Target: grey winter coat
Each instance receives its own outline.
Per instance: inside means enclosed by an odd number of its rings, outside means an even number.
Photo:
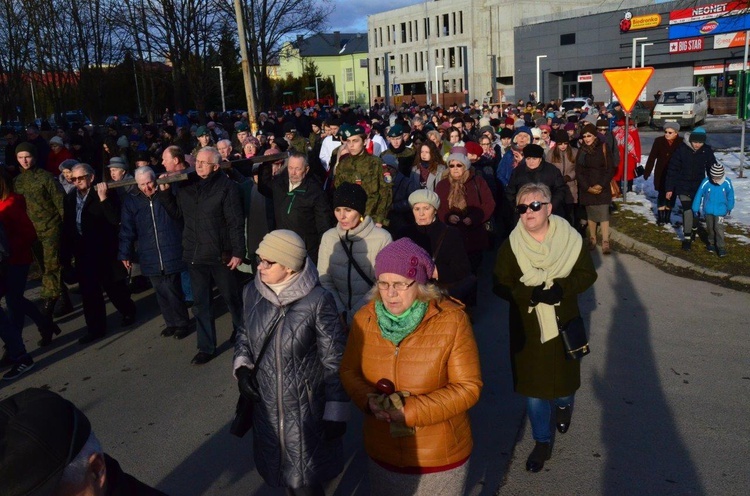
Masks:
[[[254,459],[258,471],[268,485],[275,487],[298,487],[314,485],[332,479],[343,470],[343,451],[341,439],[330,441],[324,439],[324,420],[345,421],[349,410],[348,398],[339,380],[339,367],[346,341],[332,295],[320,285],[316,267],[308,257],[303,269],[292,283],[277,295],[257,277],[243,289],[243,327],[237,338],[234,357],[234,369],[252,364],[269,332],[276,326],[275,332],[258,366],[257,380],[262,401],[254,405],[253,423]]]

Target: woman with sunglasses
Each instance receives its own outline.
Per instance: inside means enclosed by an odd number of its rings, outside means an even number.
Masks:
[[[378,255],[375,262],[376,283],[370,302],[355,314],[341,366],[342,383],[355,405],[364,412],[364,437],[365,449],[370,459],[368,466],[370,486],[392,496],[450,494],[463,494],[473,445],[468,411],[478,400],[482,385],[478,351],[470,322],[460,303],[445,297],[430,280],[435,267],[428,253],[408,238],[402,238],[386,246]]]
[[[476,274],[482,259],[482,252],[489,248],[489,238],[484,223],[488,221],[494,212],[495,206],[493,195],[485,180],[471,168],[469,159],[462,148],[454,148],[448,158],[448,172],[436,186],[435,190],[440,200],[440,205],[438,211],[438,218],[447,225],[457,227],[462,234],[472,270],[472,274]]]
[[[335,189],[333,200],[333,208],[337,224],[322,235],[318,256],[318,269],[322,286],[333,294],[342,324],[348,328],[354,315],[367,301],[367,297],[374,283],[374,264],[377,253],[392,241],[391,235],[384,229],[376,226],[371,217],[364,215],[368,195],[360,185],[346,182]]]
[[[316,267],[307,255],[304,240],[290,230],[276,230],[265,235],[256,252],[257,276],[243,291],[243,326],[238,334],[234,354],[233,368],[241,395],[253,403],[253,451],[256,468],[267,484],[273,487],[284,487],[289,495],[324,496],[323,484],[340,473],[344,462],[341,438],[345,432],[349,408],[348,399],[339,379],[339,367],[346,340],[333,296],[320,285]]]
[[[656,137],[647,160],[644,175],[644,179],[648,179],[653,172],[654,180],[653,178],[654,188],[658,191],[657,204],[657,225],[670,224],[671,211],[674,207],[676,200],[674,196],[668,200],[666,196],[667,191],[665,185],[668,165],[673,154],[678,148],[682,141],[678,133],[680,129],[680,125],[676,122],[664,122],[664,136]]]
[[[606,255],[611,253],[609,238],[609,227],[610,213],[609,206],[612,200],[610,183],[617,166],[613,158],[612,150],[601,141],[594,125],[589,123],[584,126],[581,133],[582,140],[576,160],[576,177],[578,185],[579,204],[585,206],[588,221],[589,237],[589,250],[595,250],[597,243],[596,227],[598,223],[601,227],[602,245],[602,253]]]
[[[538,473],[551,456],[551,421],[555,424],[558,432],[565,434],[570,426],[574,394],[580,386],[580,360],[567,360],[557,324],[568,322],[580,314],[577,297],[593,284],[597,277],[591,258],[579,234],[568,222],[552,213],[550,189],[544,184],[532,183],[523,186],[518,192],[516,208],[521,220],[498,252],[494,275],[494,292],[510,302],[509,320],[511,360],[513,375],[514,390],[527,398],[527,409],[535,445],[526,462],[526,469]]]

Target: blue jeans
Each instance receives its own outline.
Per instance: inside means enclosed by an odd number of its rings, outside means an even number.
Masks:
[[[24,357],[27,353],[23,342],[22,333],[25,317],[25,306],[33,304],[24,298],[29,265],[8,265],[5,278],[0,284],[0,298],[6,297],[7,313],[0,306],[0,338],[6,345],[8,356],[14,361]]]
[[[533,437],[536,442],[549,443],[551,439],[551,433],[552,411],[551,403],[554,402],[555,406],[562,407],[573,405],[574,395],[557,398],[553,400],[542,399],[531,397],[527,397],[527,411],[531,424]]]
[[[241,289],[236,274],[224,265],[211,265],[191,264],[189,268],[191,284],[193,289],[194,301],[193,312],[196,322],[197,338],[199,351],[211,354],[215,354],[216,346],[216,334],[214,318],[211,306],[212,300],[212,287],[215,283],[226,304],[231,316],[234,329],[238,330],[242,325],[242,302]]]
[[[182,290],[184,295],[184,301],[186,302],[190,301],[194,301],[191,283],[189,271],[185,270],[180,273]]]

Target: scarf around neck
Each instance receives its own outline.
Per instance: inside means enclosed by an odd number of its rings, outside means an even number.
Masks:
[[[551,288],[554,279],[567,277],[571,272],[581,251],[582,239],[579,233],[564,219],[552,214],[549,218],[549,229],[543,241],[538,243],[526,230],[520,222],[509,236],[510,245],[523,274],[519,281],[529,287],[534,287],[544,284],[545,289]],[[529,306],[528,313],[535,309],[540,327],[542,344],[558,336],[559,332],[554,305],[539,303],[533,307]]]
[[[409,308],[400,315],[394,315],[386,309],[382,301],[375,301],[375,310],[382,337],[387,340],[398,346],[401,341],[414,331],[421,322],[425,315],[428,307],[428,303],[416,300]]]
[[[462,213],[466,211],[467,205],[465,183],[473,176],[467,168],[459,179],[455,179],[451,176],[449,171],[446,171],[450,187],[448,198],[448,205],[450,210],[457,211]]]

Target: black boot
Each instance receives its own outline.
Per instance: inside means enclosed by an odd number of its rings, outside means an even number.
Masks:
[[[690,239],[691,241],[695,241],[697,237],[697,227],[693,227],[691,232]]]
[[[671,220],[671,209],[665,209],[664,212],[664,221],[665,225],[672,225]]]
[[[570,404],[565,407],[561,407],[557,406],[555,411],[556,415],[555,421],[558,432],[563,434],[567,432],[569,428],[571,421],[572,413]]]
[[[535,446],[528,458],[526,464],[526,471],[539,472],[543,467],[545,462],[551,458],[551,447],[550,443],[546,443],[536,442]]]
[[[656,221],[657,225],[660,226],[664,225],[664,210],[657,210]]]
[[[59,298],[55,297],[56,298],[48,298],[44,300],[43,304],[42,313],[51,320],[53,318],[55,306]]]
[[[74,308],[69,296],[67,288],[63,287],[60,299],[60,305],[54,313],[54,318],[58,318],[64,316],[73,312]]]
[[[52,340],[54,335],[58,335],[61,333],[61,329],[54,322],[50,321],[49,324],[39,327],[39,332],[42,338],[38,342],[39,347],[45,347],[49,345]]]

